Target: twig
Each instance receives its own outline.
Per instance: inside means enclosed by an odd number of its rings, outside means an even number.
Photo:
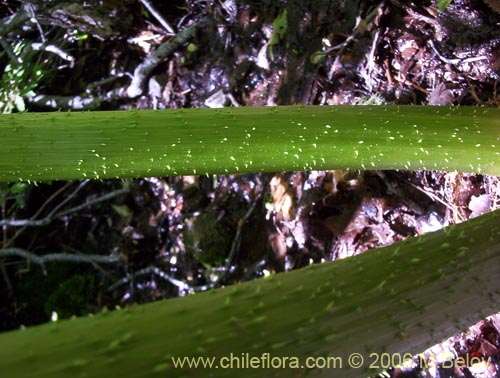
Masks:
[[[195,24],[178,33],[175,37],[159,46],[158,48],[135,69],[132,81],[127,91],[128,97],[134,98],[141,95],[143,93],[146,80],[157,66],[167,57],[180,47],[180,46],[194,37],[199,30],[209,24],[209,18],[205,17]]]
[[[167,31],[169,33],[173,35],[175,35],[175,31],[174,30],[169,24],[154,7],[149,1],[150,0],[140,0],[141,2],[157,20]]]
[[[500,98],[497,94],[497,86],[500,80],[498,77],[495,81],[493,89],[493,99],[485,102],[480,99],[475,90],[475,89],[470,80],[469,77],[465,76],[466,80],[469,86],[471,93],[472,96],[477,103],[477,104],[485,106],[496,106],[500,105]]]
[[[69,188],[73,183],[74,182],[69,181],[63,186],[51,195],[43,204],[37,211],[33,216],[32,219],[36,219],[49,204],[58,196]],[[80,183],[79,188],[82,186],[87,184],[90,180],[85,180]]]
[[[48,204],[52,202],[57,196],[68,188],[72,183],[73,182],[68,182],[62,187],[50,196],[31,218],[32,219],[36,219],[42,212]],[[3,248],[5,248],[11,246],[15,241],[24,231],[28,226],[26,225],[16,231],[14,235],[7,241],[9,242],[4,243]],[[5,219],[5,215],[1,218]],[[7,224],[5,224],[4,227],[7,227]]]
[[[119,74],[112,76],[108,77],[104,79],[93,82],[87,85],[86,93],[87,92],[88,94],[92,90],[102,86],[110,84],[121,78],[126,75],[128,74],[124,73],[121,73],[123,74]],[[130,75],[129,73],[130,77],[132,77],[131,73]]]
[[[194,37],[198,30],[208,25],[210,21],[210,17],[205,17],[195,24],[178,33],[173,38],[161,45],[142,63],[137,66],[132,77],[132,80],[128,88],[118,88],[108,92],[103,96],[85,96],[81,95],[75,96],[53,96],[38,94],[27,99],[30,104],[38,106],[50,107],[56,109],[65,109],[70,108],[74,110],[94,110],[99,108],[104,102],[116,100],[123,100],[132,99],[139,96],[143,93],[147,80],[155,68],[182,45]]]
[[[85,180],[81,182],[80,183],[77,188],[62,201],[49,212],[48,217],[54,217],[54,214],[56,214],[58,210],[68,203],[69,202],[74,198],[75,198],[78,193],[91,181],[89,180]]]
[[[72,96],[59,96],[45,95],[39,94],[28,98],[28,102],[33,105],[38,106],[42,106],[57,109],[89,110],[93,110],[98,109],[101,105],[106,99],[98,96],[94,97]]]
[[[30,21],[36,25],[43,43],[46,43],[46,39],[40,24],[37,19],[36,16],[35,11],[38,7],[33,4],[25,3],[24,6],[24,11],[25,9],[27,15],[30,17]]]
[[[374,78],[372,74],[375,67],[375,55],[376,49],[378,45],[380,37],[380,32],[378,29],[373,39],[371,48],[367,59],[367,63],[365,79],[367,87],[368,87],[368,91],[371,92],[373,88],[372,82]]]
[[[427,90],[405,78],[401,79],[396,76],[394,76],[393,79],[398,82],[412,87],[417,90],[427,95],[430,93]]]
[[[10,32],[15,29],[20,25],[27,23],[31,19],[26,12],[22,11],[17,11],[14,15],[4,18],[0,20],[0,35],[5,36]]]
[[[133,279],[137,277],[150,274],[154,274],[178,287],[180,290],[185,291],[189,293],[197,291],[204,291],[209,289],[213,287],[213,285],[205,285],[193,287],[183,281],[177,279],[173,277],[159,268],[157,267],[152,266],[145,268],[128,275],[128,276],[121,279],[116,282],[106,290],[111,291],[121,286],[128,283]]]
[[[228,93],[227,96],[230,100],[233,107],[240,107],[240,105],[236,99],[233,95],[232,93]]]
[[[27,98],[27,100],[31,105],[49,107],[56,109],[88,110],[95,110],[100,108],[103,103],[113,101],[131,100],[127,93],[125,88],[120,87],[112,90],[103,95],[91,96],[87,95],[67,96],[48,95],[38,94]],[[90,84],[87,89],[87,91],[96,87],[107,83],[108,79],[105,79],[98,82]],[[115,80],[119,77],[115,77],[109,78],[109,81]]]
[[[108,277],[110,276],[110,273],[109,273],[96,262],[96,261],[93,260],[89,262],[96,270],[98,270],[104,275]],[[61,245],[63,249],[63,251],[67,250],[70,252],[75,254],[76,255],[85,255],[76,249],[68,245],[65,245],[63,242]],[[62,253],[64,252],[59,252]]]
[[[13,286],[10,279],[8,275],[7,269],[5,268],[4,259],[0,257],[0,272],[1,272],[8,290],[9,297],[13,297]],[[2,196],[1,209],[2,217],[5,218],[6,212],[6,201],[7,190],[3,191],[2,189]],[[7,243],[7,228],[4,224],[2,227],[2,247],[5,247]]]
[[[36,219],[10,220],[0,220],[0,225],[5,225],[14,227],[35,226],[43,226],[48,224],[54,220],[58,218],[78,211],[87,207],[110,199],[128,192],[128,188],[123,188],[125,189],[120,189],[96,198],[92,200],[86,202],[82,204],[60,212],[54,215],[53,212],[44,218],[40,219]]]
[[[76,212],[87,207],[113,198],[123,194],[128,193],[129,189],[128,188],[124,188],[106,194],[92,200],[88,201],[85,203],[69,209],[61,212],[57,214],[57,217],[60,217],[66,215],[70,213]]]
[[[457,214],[461,221],[464,221],[463,217],[459,214],[456,207],[443,200],[438,196],[437,195],[414,184],[415,183],[408,182],[411,186],[428,196],[431,199],[436,202],[439,202],[453,212]]]
[[[233,240],[230,252],[226,262],[225,268],[223,273],[219,278],[218,282],[222,283],[228,274],[235,256],[239,249],[241,241],[241,235],[243,227],[248,220],[252,214],[260,197],[255,200],[245,214],[243,218],[238,221],[237,230]]]
[[[44,43],[32,43],[31,47],[32,47],[33,50],[41,51],[40,50],[51,52],[57,55],[62,59],[71,62],[72,64],[75,60],[72,56],[66,53],[61,49],[58,47],[54,45],[47,45]]]
[[[444,57],[438,50],[435,45],[433,40],[429,38],[428,43],[431,48],[439,58],[441,60],[446,63],[456,65],[460,63],[468,63],[482,60],[486,60],[489,58],[486,56],[482,56],[466,58],[454,58],[452,59]]]
[[[63,253],[52,253],[39,256],[21,248],[12,247],[8,248],[4,248],[0,249],[0,257],[16,256],[24,258],[40,266],[45,273],[45,264],[49,262],[66,262],[89,263],[116,264],[122,261],[120,256],[90,255],[83,254],[79,255]]]

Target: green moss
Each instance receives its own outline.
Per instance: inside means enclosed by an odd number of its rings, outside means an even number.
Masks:
[[[219,219],[217,215],[212,213],[203,213],[188,223],[183,233],[186,250],[190,254],[201,263],[210,267],[219,266],[224,265],[226,259],[229,254],[234,236],[234,232],[228,224],[223,219]]]
[[[92,312],[95,308],[95,295],[96,285],[94,275],[81,270],[81,267],[72,263],[58,263],[49,265],[46,275],[42,270],[37,268],[23,275],[17,282],[16,294],[21,305],[21,310],[18,316],[20,320],[30,324],[46,322],[50,318],[53,311],[57,312],[59,319],[67,318],[73,315],[85,315]]]
[[[50,294],[45,303],[44,307],[46,315],[50,316],[53,311],[57,313],[59,318],[62,319],[68,318],[74,315],[78,316],[87,314],[91,309],[91,305],[95,299],[95,288],[94,277],[91,275],[75,275],[60,283],[54,291]]]

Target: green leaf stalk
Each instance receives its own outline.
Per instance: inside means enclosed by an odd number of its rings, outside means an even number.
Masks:
[[[111,376],[156,377],[296,376],[351,377],[369,374],[371,368],[381,367],[380,354],[415,353],[500,309],[500,212],[496,211],[455,226],[354,257],[187,297],[132,307],[95,316],[55,323],[0,335],[0,372],[7,377],[107,377]],[[169,175],[323,169],[433,169],[454,170],[500,175],[500,110],[479,108],[286,106],[273,108],[203,109],[156,111],[12,114],[0,117],[0,181],[132,177]],[[298,358],[299,364],[290,368],[256,369],[224,369],[219,358],[240,357],[240,367],[246,357],[264,356]],[[172,357],[214,357],[215,368],[175,367]],[[359,353],[365,361],[360,368],[349,367],[349,355]],[[307,357],[319,357],[325,368],[307,367]],[[327,369],[325,358],[334,358]],[[283,360],[273,360],[283,367]]]
[[[160,111],[23,113],[0,116],[0,181],[32,180],[41,181],[58,179],[113,178],[218,173],[236,173],[295,170],[336,169],[426,169],[453,170],[500,175],[500,109],[485,108],[393,106],[375,107],[354,106],[350,107],[285,106],[265,108],[189,109]]]

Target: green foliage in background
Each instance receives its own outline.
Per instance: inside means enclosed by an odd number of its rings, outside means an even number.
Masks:
[[[34,91],[46,74],[42,64],[35,59],[36,51],[29,51],[28,42],[19,42],[13,46],[13,53],[18,61],[17,63],[10,62],[6,66],[0,80],[0,109],[3,114],[8,114],[17,111],[21,112],[25,111],[25,105],[24,98],[36,95]],[[6,52],[0,52],[1,56]]]
[[[19,278],[18,292],[19,298],[23,298],[23,302],[19,304],[32,318],[30,321],[44,322],[50,319],[53,312],[57,313],[58,319],[65,319],[74,316],[87,315],[95,310],[95,306],[88,304],[94,304],[95,300],[96,286],[95,279],[93,274],[86,274],[78,271],[79,266],[71,263],[59,263],[50,265],[49,269],[45,272],[40,269],[32,269],[22,274]]]
[[[232,241],[234,237],[234,231],[225,223],[223,219],[218,219],[218,214],[208,213],[203,213],[189,221],[183,231],[183,237],[186,248],[186,252],[193,256],[196,260],[208,267],[220,266],[224,265],[227,253],[231,248]]]
[[[95,296],[95,288],[94,277],[91,275],[74,275],[63,282],[59,282],[57,287],[48,298],[44,306],[45,312],[48,316],[54,312],[58,314],[58,318],[63,319],[69,318],[72,316],[79,316],[88,314],[91,310],[88,305],[88,303],[93,303]]]
[[[14,199],[17,206],[23,209],[26,204],[25,195],[29,187],[28,183],[24,182],[8,183],[4,182],[0,182],[0,204],[10,199]],[[16,209],[14,207],[9,207],[9,214]]]

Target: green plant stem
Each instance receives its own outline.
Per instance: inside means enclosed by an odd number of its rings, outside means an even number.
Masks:
[[[55,323],[0,335],[0,370],[5,377],[37,377],[41,378],[126,376],[133,377],[229,377],[292,376],[355,377],[368,374],[369,363],[381,365],[376,356],[385,353],[415,353],[497,310],[500,297],[500,211],[455,226],[337,262],[323,264],[243,284],[181,298],[133,307],[96,316]],[[304,366],[308,356],[342,357],[342,365],[336,365],[336,369],[272,369],[264,371],[257,369],[235,369],[175,368],[170,357],[196,356],[219,357],[231,355],[240,357],[245,353],[259,358],[263,355],[297,357]],[[356,352],[363,355],[365,362],[360,369],[348,368],[347,356]]]
[[[246,352],[259,358],[264,352],[276,356],[300,357],[303,365],[307,356],[341,357],[342,369],[309,370],[305,368],[265,370],[268,376],[360,376],[380,353],[415,353],[497,310],[500,297],[500,215],[498,211],[459,225],[350,258],[210,292],[114,312],[0,335],[0,370],[5,376],[53,378],[72,376],[103,377],[118,375],[141,377],[169,376],[262,376],[258,369],[231,370],[173,367],[171,356],[240,356]],[[354,169],[446,169],[500,175],[500,109],[409,107],[320,107],[294,106],[277,108],[193,109],[180,111],[19,114],[0,117],[0,181],[154,176],[159,175],[250,172],[303,169],[349,168]],[[363,369],[348,369],[347,355],[356,352],[364,355]]]
[[[115,178],[215,173],[236,173],[291,170],[339,169],[424,169],[455,170],[496,175],[500,175],[500,108],[462,108],[393,106],[381,107],[345,107],[285,106],[269,108],[190,109],[161,111],[20,113],[0,117],[0,181],[29,180],[41,181],[54,179]]]

